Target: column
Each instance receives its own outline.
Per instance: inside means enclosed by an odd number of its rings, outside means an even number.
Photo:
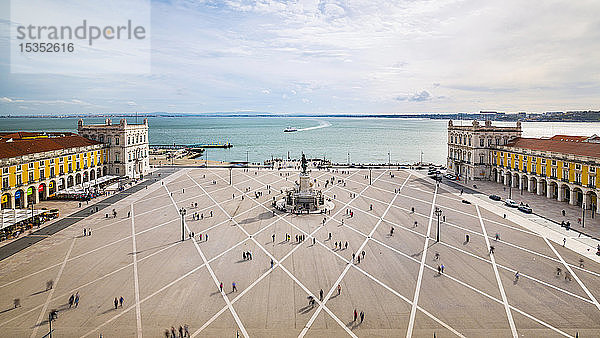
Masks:
[[[547,182],[546,189],[546,196],[548,199],[552,198],[553,193],[552,195],[553,190],[552,185],[551,186],[550,182]]]
[[[538,181],[537,184],[537,195],[542,195],[543,193],[543,184],[545,184],[541,181]]]
[[[591,208],[591,204],[590,206],[591,200],[591,196],[586,192],[588,191],[583,191],[583,199],[582,201],[585,206],[586,210]]]
[[[572,190],[574,189],[570,189],[570,199],[569,204],[572,205],[576,205],[576,193]]]
[[[557,194],[558,196],[557,200],[559,201],[563,201],[564,199],[564,190],[562,186],[559,186],[558,189],[558,194]]]

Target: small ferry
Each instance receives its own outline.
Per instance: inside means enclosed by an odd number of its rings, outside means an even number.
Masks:
[[[294,132],[298,131],[298,129],[293,127],[289,127],[285,129],[284,132]]]

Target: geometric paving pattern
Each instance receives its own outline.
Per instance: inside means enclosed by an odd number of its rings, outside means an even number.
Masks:
[[[540,337],[600,336],[600,265],[540,236],[476,204],[463,204],[460,196],[408,170],[373,170],[371,185],[368,170],[312,171],[311,176],[320,190],[335,202],[335,209],[326,215],[292,215],[272,212],[271,201],[298,178],[296,171],[232,169],[233,185],[229,185],[230,169],[184,169],[114,204],[117,218],[96,214],[2,261],[0,268],[0,331],[7,336],[40,337],[48,332],[47,312],[58,308],[58,319],[52,323],[55,336],[99,337],[164,336],[165,329],[187,325],[191,336],[313,337],[338,336],[433,337],[523,336]],[[185,241],[181,242],[180,208],[185,208]],[[69,296],[78,292],[81,299],[77,308],[68,306]],[[437,226],[436,207],[440,209],[440,242],[436,242]],[[121,295],[126,301],[116,309],[112,301]],[[363,320],[353,318],[354,310],[365,315]],[[14,298],[20,298],[21,306],[13,310]],[[83,228],[92,229],[92,236],[83,236]],[[54,288],[46,290],[46,281],[53,280]],[[244,252],[251,252],[252,260],[243,259]]]

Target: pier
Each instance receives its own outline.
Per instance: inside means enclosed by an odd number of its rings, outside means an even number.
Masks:
[[[188,145],[182,144],[177,144],[173,143],[175,144],[166,144],[150,145],[150,148],[159,149],[196,149],[200,148],[204,149],[209,148],[224,148],[226,149],[231,148],[234,146],[230,143],[222,143],[200,144],[192,144]]]

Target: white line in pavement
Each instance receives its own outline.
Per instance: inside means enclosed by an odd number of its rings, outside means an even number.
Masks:
[[[330,298],[334,291],[350,268],[353,263],[354,262],[350,262],[346,267],[332,286],[324,299],[299,335],[299,338],[304,337],[310,328],[320,312],[326,304]],[[363,242],[361,246],[357,249],[357,254],[360,255],[362,250],[367,243],[369,239],[378,227],[398,195],[397,193],[392,199],[388,205],[385,211],[379,219],[367,238]],[[364,189],[356,196],[359,197],[372,185],[366,185]],[[386,171],[383,171],[380,175],[375,178],[375,182],[383,175],[384,175]],[[404,186],[410,177],[409,175],[400,189]],[[355,198],[351,200],[352,202]]]
[[[75,238],[74,238],[68,251],[63,261],[56,278],[55,279],[53,287],[51,288],[46,301],[35,324],[35,327],[30,337],[32,338],[35,337],[40,326],[40,323],[43,319],[46,313],[49,304],[55,291],[57,287],[63,272],[69,257],[71,253],[75,243]]]
[[[436,185],[434,194],[433,199],[431,203],[431,208],[428,225],[427,234],[424,245],[420,265],[417,282],[415,289],[412,305],[409,323],[406,336],[408,338],[412,337],[413,332],[416,313],[423,275],[425,263],[430,236],[434,210],[435,206],[436,197],[437,197],[438,186]]]
[[[133,265],[133,263],[130,263],[124,266],[106,274],[91,281],[81,285],[69,291],[55,297],[52,299],[59,299],[73,293],[107,277],[125,269]],[[43,306],[43,303],[37,306],[6,321],[0,324],[0,328],[1,327],[16,319],[20,318],[20,317],[29,313]],[[173,243],[164,248],[161,249],[140,259],[138,262],[145,260],[170,248],[180,243]]]
[[[268,250],[267,250],[236,221],[230,217],[243,232],[261,249],[274,261],[276,261],[276,258],[272,256]],[[314,297],[314,296],[301,282],[282,265],[278,264],[280,268],[306,292],[310,295]],[[336,316],[330,311],[327,311],[333,319],[352,336],[356,338],[356,337],[348,327]],[[221,208],[224,213],[229,216],[225,210]],[[237,190],[241,192],[240,188],[234,187]],[[251,200],[260,205],[262,205],[257,201]],[[204,190],[201,186],[196,183],[200,188]],[[212,196],[208,196],[212,199]],[[253,283],[254,284],[250,286],[257,285]],[[191,179],[195,182],[193,178]],[[192,177],[188,175],[190,178]]]
[[[265,277],[277,268],[281,268],[283,266],[281,264],[297,250],[302,246],[296,245],[293,249],[288,252],[282,259],[278,261],[268,253],[270,257],[272,257],[275,263],[274,268],[269,270],[252,283],[246,288],[236,297],[232,300],[232,304],[233,304],[242,297],[245,293],[249,291],[256,285]],[[212,317],[195,332],[191,336],[194,337],[198,335],[201,331],[212,323],[221,313],[227,309],[227,305],[224,307]],[[269,225],[273,224],[280,219],[288,223],[302,232],[305,233],[304,231],[298,228],[287,220],[279,215],[278,215],[277,219]],[[331,219],[332,219],[346,207],[349,203],[347,204],[327,220],[326,223]],[[308,234],[309,238],[313,236],[322,227],[317,227],[312,233]],[[261,205],[264,206],[256,201],[254,201],[260,205],[254,206],[256,207]],[[260,232],[268,227],[268,226],[260,230]],[[224,180],[223,178],[217,175],[220,179]],[[253,237],[258,233],[258,232],[253,235]],[[330,189],[334,186],[332,185],[329,189]],[[241,192],[237,187],[236,189]],[[331,312],[330,315],[334,316]]]
[[[600,310],[600,305],[596,299],[593,295],[584,284],[573,271],[563,258],[554,247],[549,243],[548,239],[544,237],[544,239],[547,244],[552,250],[569,272],[576,280],[588,296],[592,301],[596,307]]]
[[[518,338],[518,334],[516,328],[512,315],[510,308],[502,282],[498,272],[494,256],[490,248],[490,244],[486,229],[482,218],[479,210],[479,206],[477,204],[475,205],[484,236],[487,248],[490,253],[490,257],[497,282],[501,295],[511,330],[514,338]]]
[[[412,306],[412,301],[407,298],[375,277],[365,271],[356,265],[351,265],[360,272],[380,285],[386,289]],[[456,335],[464,338],[464,336],[460,333],[436,317],[419,306],[416,308],[421,311],[426,315],[441,325],[445,327]],[[316,242],[331,252],[346,263],[350,263],[347,259],[340,255],[320,241]],[[373,239],[376,243],[380,243],[377,240]]]
[[[136,245],[134,213],[133,206],[132,202],[130,210],[131,214],[132,248],[134,280],[134,284],[136,307],[136,314],[137,334],[139,338],[143,337],[142,336],[142,327],[140,307],[139,303],[140,299],[139,294],[139,281],[138,277],[137,254],[137,249]]]
[[[453,281],[462,285],[467,288],[488,298],[502,305],[503,301],[499,299],[466,283],[448,274],[444,274],[443,277],[448,278]],[[550,325],[549,324],[534,317],[511,305],[510,307],[511,309],[520,313],[535,321],[544,326],[564,336],[573,338],[564,332]],[[378,240],[373,238],[372,240],[377,243],[408,259],[413,261],[418,264],[419,262],[418,260]],[[424,265],[430,270],[436,272],[435,268],[428,265]]]
[[[229,308],[229,309],[244,337],[248,338],[249,336],[244,326],[228,298],[226,294],[222,290],[220,293]],[[195,247],[203,261],[209,272],[217,288],[220,288],[220,283],[209,264],[205,256],[199,246],[194,236],[191,239]],[[209,196],[218,207],[227,215],[224,209],[209,195]],[[170,193],[169,196],[175,208],[178,209],[177,205],[171,195]],[[188,232],[190,231],[184,219],[183,221],[185,228]],[[206,191],[200,186],[202,190],[206,193]],[[166,186],[165,185],[165,189],[169,192]],[[188,177],[190,177],[188,173]]]

